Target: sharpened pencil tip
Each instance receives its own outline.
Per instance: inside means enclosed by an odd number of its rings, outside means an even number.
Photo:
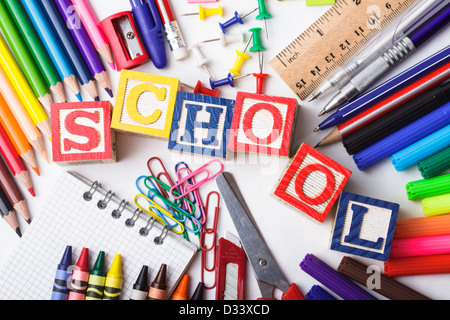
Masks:
[[[108,63],[111,68],[111,69],[116,70],[116,67],[114,63]]]
[[[37,197],[36,196],[35,192],[33,188],[29,188],[28,190],[33,197]]]
[[[22,233],[20,229],[21,228],[17,228],[16,230],[16,234],[21,238],[22,237]]]
[[[77,93],[79,94],[76,94],[76,96],[79,101],[80,102],[84,101],[82,99],[81,93]]]
[[[315,145],[314,148],[316,149],[320,147],[320,143],[319,143]]]
[[[111,89],[107,88],[105,88],[105,90],[112,99],[114,96],[114,95]]]
[[[100,101],[100,98],[99,97],[95,97],[94,99],[96,102]]]

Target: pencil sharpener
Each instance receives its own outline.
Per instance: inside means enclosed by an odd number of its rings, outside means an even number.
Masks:
[[[123,11],[115,14],[103,20],[99,24],[110,44],[116,61],[117,71],[121,71],[123,69],[133,69],[149,61],[150,57],[143,44],[133,18],[131,11]]]

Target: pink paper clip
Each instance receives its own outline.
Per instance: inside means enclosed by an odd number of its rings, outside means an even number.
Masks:
[[[222,163],[218,160],[212,160],[195,171],[190,173],[185,177],[180,180],[177,184],[171,187],[170,192],[171,197],[175,199],[180,199],[184,197],[191,192],[197,189],[201,186],[205,184],[216,177],[223,171],[224,167]],[[197,176],[199,176],[203,173],[206,173],[206,177],[198,182],[193,182],[193,184],[188,184],[183,188],[181,187],[184,183],[190,179],[192,179]],[[219,163],[219,169],[217,173],[215,173],[211,176],[207,168],[209,166],[214,163]],[[181,195],[175,196],[174,191],[176,192],[179,187]],[[179,169],[183,171],[183,168]]]

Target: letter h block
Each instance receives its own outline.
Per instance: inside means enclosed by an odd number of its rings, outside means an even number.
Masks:
[[[330,249],[337,251],[386,262],[389,257],[394,235],[394,231],[398,216],[399,205],[395,203],[354,194],[343,191],[340,197],[332,234]]]
[[[350,177],[352,172],[305,143],[303,143],[294,158],[288,166],[274,190],[273,195],[287,205],[305,214],[309,217],[321,223],[324,221]]]
[[[229,147],[231,150],[254,153],[272,155],[283,157],[289,157],[291,145],[294,135],[297,112],[297,100],[292,98],[278,97],[242,92],[238,92],[237,95]]]
[[[231,126],[235,101],[221,98],[184,92],[178,92],[175,107],[171,132],[168,146],[170,150],[218,158],[226,159],[228,147]]]
[[[55,103],[51,105],[52,140],[53,162],[61,164],[67,164],[93,162],[116,162],[115,135],[111,128],[111,105],[109,101],[101,101],[99,102]]]
[[[127,70],[122,70],[118,87],[117,95],[112,118],[112,128],[119,132],[139,135],[144,136],[150,136],[165,139],[169,138],[175,101],[177,92],[182,87],[178,79]]]

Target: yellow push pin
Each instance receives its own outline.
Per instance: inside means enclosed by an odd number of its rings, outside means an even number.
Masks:
[[[183,14],[183,16],[199,15],[200,19],[200,20],[204,20],[208,17],[214,15],[220,15],[220,17],[223,17],[223,10],[221,6],[220,6],[217,8],[204,8],[203,6],[199,5],[199,12],[197,13],[191,13]]]
[[[240,75],[240,70],[242,67],[245,61],[252,57],[246,53],[246,52],[251,41],[253,37],[253,35],[248,41],[245,48],[242,52],[238,50],[236,50],[237,56],[237,58],[234,65],[232,69],[228,70],[232,73],[238,76]]]

